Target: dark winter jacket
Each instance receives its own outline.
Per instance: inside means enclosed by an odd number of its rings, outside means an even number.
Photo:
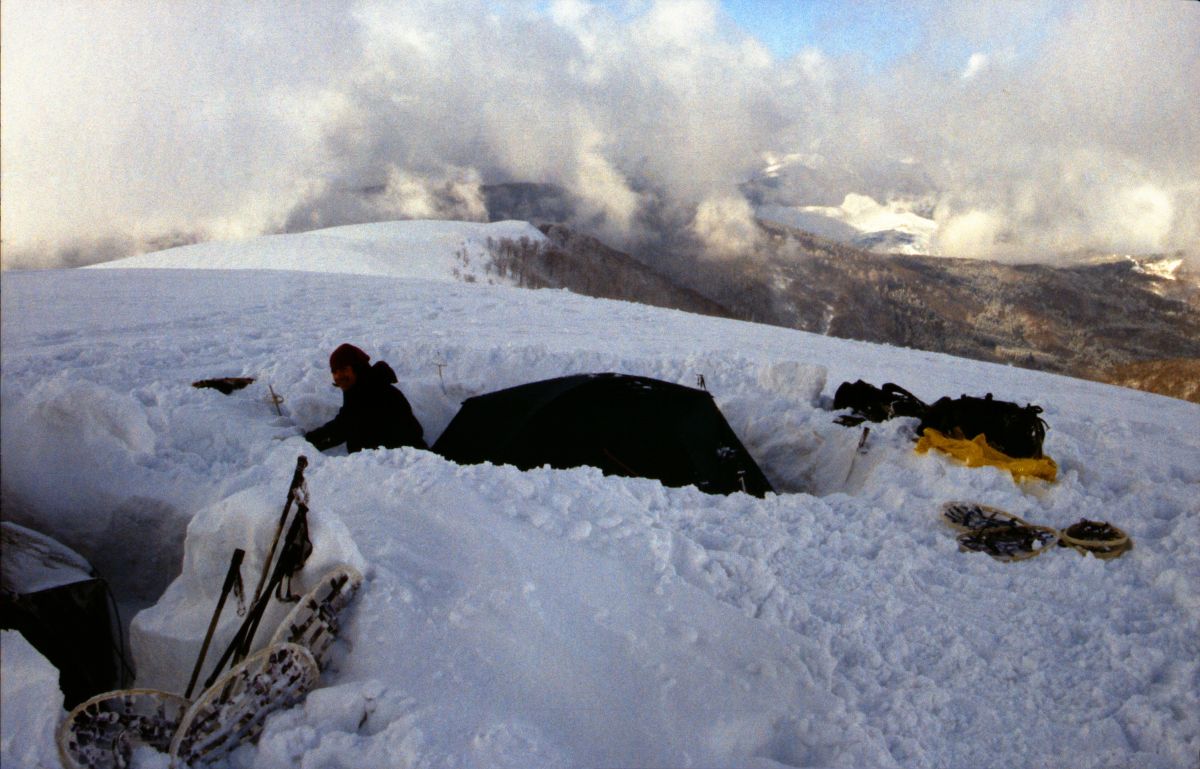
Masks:
[[[394,448],[409,446],[426,449],[421,423],[415,418],[409,403],[401,391],[392,385],[397,382],[396,374],[386,362],[380,361],[369,368],[356,369],[356,381],[353,387],[343,393],[343,405],[336,417],[326,424],[307,433],[304,437],[320,451],[345,443],[350,453],[366,448]]]

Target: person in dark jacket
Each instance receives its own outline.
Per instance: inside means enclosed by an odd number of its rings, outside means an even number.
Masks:
[[[409,446],[424,449],[423,429],[402,392],[393,386],[398,380],[391,367],[381,360],[370,366],[370,357],[358,347],[347,343],[338,347],[330,356],[330,366],[335,386],[343,391],[343,405],[336,417],[328,423],[305,434],[305,438],[320,451],[345,443],[349,453],[368,448],[394,448]]]

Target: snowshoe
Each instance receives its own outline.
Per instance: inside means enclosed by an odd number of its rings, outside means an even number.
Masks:
[[[315,685],[319,677],[317,664],[309,650],[294,644],[279,644],[266,647],[233,668],[202,693],[185,714],[168,747],[173,765],[185,764],[195,769],[220,761],[240,745],[256,740],[268,715],[297,703]]]
[[[302,598],[280,625],[272,639],[270,644],[291,643],[300,645],[311,652],[320,670],[324,670],[328,663],[329,652],[340,628],[340,613],[352,602],[363,582],[363,576],[355,569],[348,566],[341,566],[326,574],[312,590]]]
[[[57,739],[60,756],[67,769],[122,769],[129,766],[133,752],[139,746],[146,745],[164,753],[168,751],[172,739],[188,708],[188,700],[177,695],[151,689],[134,689],[109,692],[91,698],[75,707],[58,729]]]
[[[1022,525],[1027,525],[1025,521],[1017,516],[1001,509],[972,502],[948,502],[942,508],[943,519],[954,528],[963,532],[968,532],[1000,527],[1012,527]]]
[[[1098,558],[1107,559],[1118,557],[1132,548],[1132,541],[1125,532],[1106,522],[1097,522],[1083,519],[1060,532],[1059,542],[1061,546],[1073,548],[1082,554],[1090,553]]]

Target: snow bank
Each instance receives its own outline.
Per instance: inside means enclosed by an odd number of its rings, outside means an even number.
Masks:
[[[241,492],[197,513],[188,527],[181,573],[154,606],[137,614],[131,626],[131,647],[136,664],[138,687],[181,693],[185,690],[219,597],[233,552],[240,547],[246,554],[240,569],[246,604],[253,598],[287,495],[288,471],[272,489],[262,485]],[[290,582],[294,594],[303,595],[327,572],[342,564],[364,572],[365,562],[345,525],[337,518],[314,509],[308,517],[309,536],[314,548],[302,571]],[[216,629],[201,680],[205,679],[243,621],[235,611],[236,596],[230,596]],[[272,600],[264,616],[253,649],[262,648],[292,606]]]
[[[300,765],[627,766],[1193,766],[1200,746],[1200,406],[1058,376],[549,291],[363,276],[179,270],[89,270],[5,275],[2,382],[4,514],[45,530],[90,532],[77,550],[116,582],[175,584],[138,618],[140,675],[166,680],[181,663],[187,674],[234,545],[260,553],[275,524],[297,455],[308,453],[312,514],[322,522],[328,563],[360,556],[368,574],[321,685],[303,704],[270,719],[258,746],[245,748],[234,763],[259,769]],[[424,450],[313,453],[298,433],[331,418],[341,402],[324,366],[330,350],[348,340],[392,364],[430,440],[437,437],[465,397],[537,379],[593,371],[618,371],[706,387],[780,494],[718,497],[582,468],[568,471],[453,465]],[[896,381],[926,401],[967,392],[1041,405],[1050,428],[1045,449],[1061,467],[1058,483],[1018,482],[995,468],[971,469],[912,450],[913,419],[846,430],[826,410],[839,382]],[[998,505],[1032,521],[1062,528],[1084,517],[1111,521],[1133,536],[1135,550],[1109,562],[1058,549],[1017,565],[957,551],[954,532],[937,520],[942,503],[963,498]],[[189,387],[196,378],[256,376],[256,383],[229,396]],[[268,383],[286,397],[281,417],[266,400]],[[177,613],[186,615],[174,637],[166,625]],[[169,568],[146,551],[172,554]]]
[[[63,695],[58,686],[59,671],[38,652],[16,631],[0,631],[0,695],[3,705],[0,709],[0,765],[30,769],[57,769],[61,766],[55,740],[55,730],[63,715]]]

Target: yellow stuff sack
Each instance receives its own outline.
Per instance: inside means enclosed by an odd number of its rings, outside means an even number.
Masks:
[[[1046,456],[1039,458],[1014,458],[994,449],[986,442],[985,435],[981,434],[970,440],[950,438],[933,428],[926,427],[915,448],[918,453],[925,454],[931,447],[963,461],[968,467],[993,466],[1009,471],[1016,481],[1031,477],[1053,482],[1057,476],[1057,464],[1050,458]]]

